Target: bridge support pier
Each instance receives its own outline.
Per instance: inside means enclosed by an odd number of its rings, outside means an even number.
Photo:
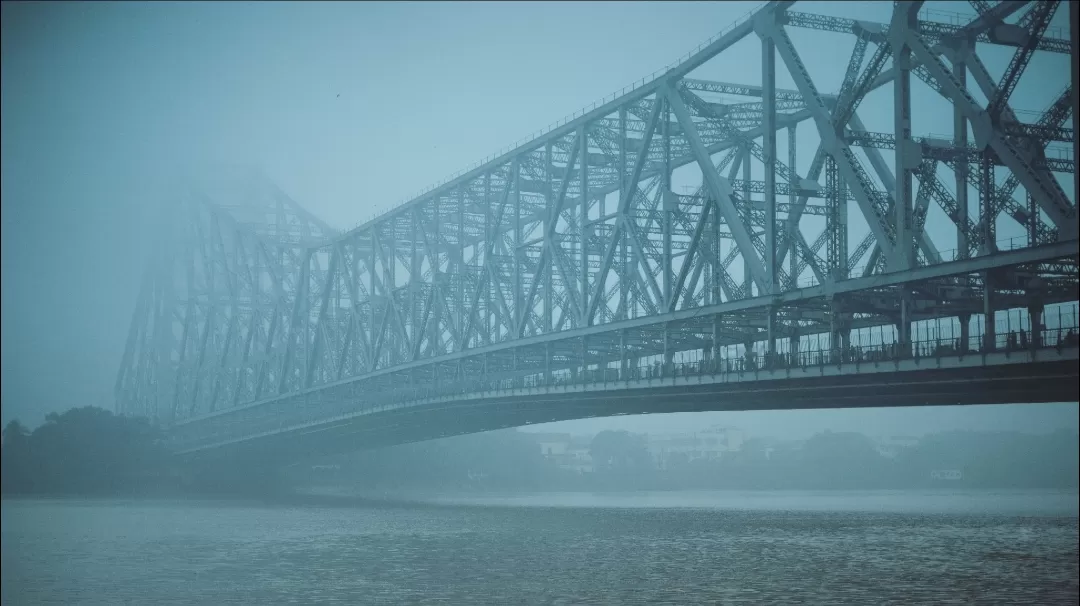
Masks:
[[[711,345],[712,349],[713,368],[719,370],[721,362],[720,360],[721,356],[720,332],[721,326],[721,318],[720,314],[714,314],[712,324],[712,341]]]
[[[663,370],[664,376],[668,376],[672,372],[673,366],[673,354],[670,341],[670,327],[666,322],[663,327],[663,359],[664,363]]]
[[[962,354],[968,353],[969,349],[970,333],[970,322],[971,314],[964,313],[959,315],[960,329],[960,336],[958,346],[958,352]]]
[[[912,353],[911,328],[911,309],[913,304],[910,289],[905,286],[900,301],[900,316],[897,325],[897,355],[902,358],[910,357]]]
[[[798,323],[793,323],[792,328],[792,332],[789,338],[789,364],[794,365],[799,365],[799,354],[800,332]]]
[[[619,377],[624,380],[628,379],[629,358],[627,355],[627,331],[624,329],[619,331]]]
[[[989,272],[983,272],[984,287],[983,298],[983,329],[982,348],[983,352],[993,352],[996,348],[996,334],[995,311],[993,304],[993,289],[991,281],[991,276]]]
[[[1041,337],[1043,325],[1044,307],[1040,301],[1036,301],[1029,304],[1028,308],[1030,332],[1029,344],[1032,349],[1041,347]]]
[[[511,383],[511,387],[517,387],[522,384],[524,380],[523,377],[519,376],[518,371],[519,367],[518,362],[519,355],[518,348],[516,347],[511,348],[512,362]]]
[[[776,358],[776,321],[777,311],[775,306],[770,305],[767,309],[767,342],[766,351],[767,365],[771,368]]]
[[[830,333],[829,346],[830,350],[834,356],[838,356],[850,346],[850,332],[847,321],[843,314],[841,306],[838,300],[834,299],[830,302]]]
[[[587,366],[588,362],[587,357],[588,345],[587,340],[587,336],[582,336],[580,341],[581,345],[581,353],[580,357],[581,367],[581,374],[584,380],[588,380]]]

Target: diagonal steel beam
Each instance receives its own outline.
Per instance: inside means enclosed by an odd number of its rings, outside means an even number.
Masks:
[[[960,109],[964,112],[971,123],[977,145],[993,150],[1001,160],[1016,176],[1059,230],[1059,238],[1068,239],[1077,237],[1076,210],[1067,200],[1061,200],[1052,189],[1047,187],[1025,157],[994,127],[989,116],[960,84],[926,43],[914,32],[908,31],[906,37],[913,51]]]
[[[624,217],[629,207],[630,202],[638,190],[638,184],[648,157],[649,148],[654,134],[660,113],[661,103],[654,103],[642,140],[640,149],[628,182],[630,186],[624,187],[620,198],[617,213],[620,217]],[[599,273],[597,274],[595,292],[591,298],[586,318],[591,322],[596,312],[599,302],[601,290],[607,278],[616,249],[617,244],[620,240],[624,229],[624,222],[617,219],[615,230],[610,238],[602,259]]]
[[[751,277],[762,292],[769,292],[768,283],[764,276],[765,270],[753,244],[750,236],[732,200],[732,190],[728,180],[719,175],[679,94],[669,87],[664,92],[689,143],[693,154],[703,174],[703,179],[708,184],[711,194],[717,202],[720,213],[726,221],[739,248],[751,271]]]

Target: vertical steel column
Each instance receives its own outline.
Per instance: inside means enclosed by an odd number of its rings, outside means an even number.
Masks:
[[[589,272],[588,261],[589,218],[588,213],[588,168],[589,164],[588,153],[588,140],[587,131],[583,123],[579,129],[580,151],[579,149],[581,202],[580,215],[580,235],[581,239],[580,246],[580,304],[581,316],[579,326],[586,326],[592,323],[588,315],[588,301],[589,293],[588,276]]]
[[[523,240],[521,224],[521,195],[520,162],[516,160],[511,163],[512,171],[511,178],[514,189],[512,193],[514,214],[513,241],[512,255],[514,288],[513,297],[513,336],[521,335],[521,328],[526,317],[522,301],[523,288],[521,271],[523,251],[522,246]]]
[[[378,281],[377,277],[376,252],[376,234],[377,224],[373,224],[368,229],[369,255],[367,273],[369,284],[369,336],[369,370],[375,370],[377,362],[376,358],[378,342],[380,338],[377,333],[379,329],[376,312],[376,302],[378,295],[376,288]],[[276,312],[274,321],[276,324]]]
[[[633,303],[630,296],[630,285],[632,281],[631,275],[630,256],[628,253],[627,246],[629,235],[625,229],[622,232],[620,246],[621,264],[623,268],[623,272],[620,281],[621,295],[625,302],[623,306],[624,320],[635,316],[633,308]]]
[[[713,205],[711,219],[713,235],[713,248],[710,266],[712,276],[713,303],[718,304],[722,302],[722,279],[721,275],[722,265],[722,243],[721,230],[722,214],[717,204],[714,201]],[[707,197],[702,203],[708,203]]]
[[[1028,221],[1027,223],[1028,231],[1029,246],[1035,246],[1039,244],[1038,237],[1038,227],[1040,220],[1040,211],[1035,199],[1029,192],[1026,197],[1027,201]]]
[[[619,250],[620,268],[619,276],[620,296],[620,308],[623,313],[617,319],[626,319],[630,317],[630,305],[628,299],[630,278],[627,263],[627,234],[624,228],[620,234]],[[624,199],[629,189],[637,185],[627,183],[627,111],[625,106],[621,106],[619,110],[619,160],[620,174],[619,189],[620,200]],[[616,222],[622,221],[624,217],[616,216]]]
[[[620,363],[619,378],[625,380],[627,376],[629,361],[627,354],[627,329],[623,329],[619,331],[619,357]]]
[[[847,320],[840,300],[833,296],[830,300],[830,350],[835,354],[839,354],[843,349],[849,345],[850,337]]]
[[[892,271],[906,271],[915,265],[915,256],[912,219],[913,204],[912,187],[912,174],[918,163],[914,157],[916,148],[911,141],[911,50],[906,38],[917,26],[917,13],[909,3],[896,3],[889,32],[895,76],[893,83],[894,101],[894,130],[896,139],[895,160],[895,189],[894,218],[895,242],[894,247],[895,259],[891,265]]]
[[[487,172],[485,176],[484,187],[484,228],[485,234],[482,247],[483,251],[481,274],[478,278],[484,284],[483,301],[483,320],[482,325],[484,333],[483,344],[490,346],[492,329],[491,320],[491,295],[492,285],[488,273],[492,262],[487,251],[494,250],[492,243],[494,236],[491,221],[492,206],[491,201],[491,173]]]
[[[751,167],[751,153],[749,145],[744,145],[742,151],[742,175],[743,181],[742,202],[740,206],[739,219],[743,221],[752,238],[753,230],[753,224],[750,211],[751,203],[751,193],[750,188],[752,176]],[[750,261],[746,256],[750,251],[743,251],[744,262],[743,267],[744,281],[744,293],[747,298],[753,296],[754,282],[752,278],[752,271]]]
[[[581,376],[583,382],[587,382],[587,336],[583,336],[580,338],[581,348]]]
[[[827,232],[827,242],[828,280],[839,280],[846,276],[847,262],[844,244],[847,238],[846,223],[846,192],[840,177],[836,160],[831,156],[827,156],[825,161],[827,200],[826,228]],[[793,244],[790,250],[794,251],[798,248]]]
[[[448,313],[445,317],[445,321],[458,327],[457,331],[465,331],[466,319],[473,310],[466,310],[465,287],[466,272],[465,265],[465,221],[466,205],[463,185],[458,189],[458,226],[457,267],[456,277],[457,284],[456,319],[452,319]],[[463,350],[467,344],[468,335],[461,334],[459,338],[459,350]],[[438,251],[438,229],[433,236]]]
[[[776,317],[777,311],[774,305],[769,305],[766,310],[767,316],[766,328],[767,338],[767,343],[766,350],[768,363],[771,365],[776,352]]]
[[[388,250],[384,252],[384,260],[388,266],[389,272],[386,285],[387,305],[397,306],[395,292],[398,287],[396,280],[398,259],[397,250],[397,223],[399,219],[395,217],[388,220],[390,234],[389,237]],[[401,335],[393,341],[395,346],[390,349],[390,358],[388,362],[391,366],[399,361],[399,353],[404,344],[399,341],[406,335]],[[391,313],[398,313],[396,309]]]
[[[797,203],[796,191],[798,186],[796,179],[797,172],[796,167],[796,123],[788,126],[788,163],[789,209],[794,209]],[[798,277],[797,273],[798,261],[798,249],[793,240],[794,234],[786,234],[785,238],[789,240],[787,244],[787,253],[789,261],[789,278],[791,282],[788,288],[793,289],[798,287]],[[796,232],[799,226],[794,226]]]
[[[418,292],[421,286],[421,281],[418,242],[420,238],[419,228],[421,208],[418,204],[410,215],[410,256],[408,276],[409,310],[410,336],[417,346],[422,337],[419,332],[420,320],[420,297]],[[434,206],[436,214],[441,196],[437,196],[429,202]],[[414,344],[409,342],[408,346],[410,359],[415,351]]]
[[[911,316],[913,304],[911,289],[906,285],[900,285],[903,290],[900,299],[900,309],[899,320],[897,326],[897,342],[900,356],[904,358],[910,357],[911,349],[911,330],[912,320]]]
[[[778,270],[776,260],[777,243],[776,238],[776,201],[775,197],[776,181],[775,167],[776,163],[776,130],[775,51],[773,38],[766,36],[761,39],[762,45],[762,64],[763,124],[765,220],[765,260],[766,279],[771,295],[778,292]],[[775,345],[770,329],[770,353]],[[789,171],[794,171],[794,167],[790,167]]]
[[[552,144],[550,140],[545,146],[545,177],[546,181],[545,194],[545,211],[543,225],[543,233],[548,233],[550,223],[558,220],[553,214],[554,197],[553,192],[553,185]],[[543,315],[544,334],[552,333],[552,272],[549,268],[545,271],[538,266],[536,274],[544,273],[543,295],[544,317]]]
[[[670,123],[671,115],[670,104],[658,95],[657,102],[664,104],[662,123],[663,170],[661,192],[661,203],[663,222],[663,286],[662,291],[664,308],[669,310],[673,295],[672,290],[673,285],[672,264],[672,210],[669,206],[671,197],[671,178],[672,174],[671,159]]]
[[[673,356],[673,352],[671,351],[670,334],[670,327],[668,322],[663,323],[663,357],[664,363],[663,376],[668,376],[671,372]]]
[[[791,320],[791,333],[789,337],[789,363],[793,365],[799,365],[798,361],[800,346],[800,340],[801,336],[800,327],[798,320]]]
[[[970,340],[970,324],[971,314],[967,313],[961,313],[958,318],[960,325],[960,332],[958,352],[962,354],[967,353],[970,348],[969,342]]]
[[[544,370],[545,378],[545,382],[550,385],[552,379],[551,368],[551,364],[553,356],[553,347],[551,342],[547,342],[545,345],[545,365]]]
[[[980,172],[980,218],[983,230],[982,236],[983,240],[983,254],[990,254],[997,251],[996,238],[996,214],[994,197],[995,183],[995,168],[990,150],[984,150],[981,156],[979,168]]]
[[[968,185],[967,180],[970,166],[965,156],[956,160],[954,169],[957,212],[956,223],[957,245],[957,257],[962,260],[969,257],[969,235],[966,230],[969,214]],[[966,149],[968,145],[968,128],[966,116],[958,104],[953,103],[953,115],[954,141],[958,148]],[[966,54],[958,49],[954,56],[953,67],[953,73],[960,86],[966,89],[967,69],[965,60]]]
[[[983,294],[983,352],[991,352],[996,350],[996,330],[994,301],[992,279],[990,272],[983,272],[984,291]]]
[[[849,193],[845,179],[837,170],[836,179],[837,196],[836,201],[837,225],[836,240],[837,258],[836,269],[838,281],[849,278],[848,267],[848,217]]]
[[[1031,332],[1029,344],[1032,349],[1039,348],[1042,344],[1042,335],[1044,306],[1041,300],[1036,299],[1028,304],[1029,325]]]
[[[720,369],[721,346],[720,341],[721,324],[722,320],[720,314],[714,314],[712,320],[712,346],[713,368],[715,372]]]

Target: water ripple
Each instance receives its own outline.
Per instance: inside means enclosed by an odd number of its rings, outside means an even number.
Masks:
[[[282,507],[216,504],[89,503],[4,501],[2,537],[2,599],[3,603],[262,604],[320,603],[333,604],[870,604],[1078,604],[1078,518],[935,514],[722,511],[705,509],[470,507]]]

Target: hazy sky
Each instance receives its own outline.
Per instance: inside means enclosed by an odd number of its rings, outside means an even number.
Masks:
[[[148,232],[155,205],[169,202],[175,177],[192,165],[235,163],[258,166],[297,201],[333,226],[350,226],[397,203],[418,190],[670,63],[756,5],[742,2],[690,3],[282,3],[4,3],[2,10],[2,416],[37,425],[45,412],[86,404],[112,406],[111,391],[152,233]],[[761,413],[684,418],[660,417],[582,422],[583,432],[602,426],[681,428],[716,422],[783,432],[807,427],[853,425],[920,432],[940,421],[961,425],[1077,427],[1077,406],[951,410]],[[816,80],[818,64],[841,74],[851,48],[814,42],[813,33],[791,31]],[[886,21],[890,3],[799,3],[799,10]],[[755,83],[761,72],[752,52],[711,65],[710,78]],[[1055,91],[1022,82],[1013,104],[1041,111]],[[831,92],[839,84],[838,77],[822,74],[818,87]],[[922,126],[925,132],[949,132],[945,123]],[[864,110],[864,122],[874,121],[873,109]],[[970,14],[966,2],[953,9]],[[791,87],[785,73],[777,84]]]

